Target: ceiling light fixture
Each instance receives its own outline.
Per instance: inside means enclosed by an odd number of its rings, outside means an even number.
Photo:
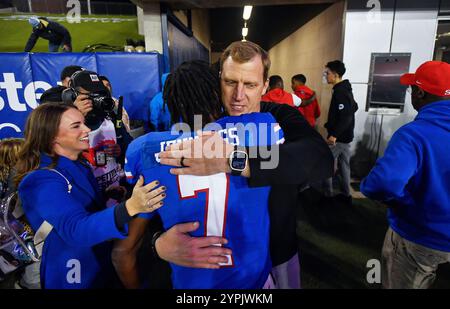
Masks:
[[[252,6],[244,6],[243,17],[243,19],[247,21],[248,20],[250,19],[251,14],[252,10]]]

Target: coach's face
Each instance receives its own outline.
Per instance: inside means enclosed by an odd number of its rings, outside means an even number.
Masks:
[[[264,81],[263,77],[264,67],[260,56],[258,55],[249,61],[244,63],[235,62],[230,56],[224,62],[222,66],[221,77],[221,86],[222,100],[226,110],[229,115],[234,116],[260,111],[260,102],[262,94],[265,93],[268,86],[268,81]]]

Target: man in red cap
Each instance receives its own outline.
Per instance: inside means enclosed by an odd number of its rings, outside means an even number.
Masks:
[[[375,166],[361,184],[361,191],[370,198],[382,201],[388,206],[388,220],[390,226],[386,235],[382,251],[382,269],[381,280],[384,288],[429,288],[435,279],[437,267],[441,264],[450,262],[450,64],[438,61],[428,61],[421,65],[414,74],[405,74],[401,77],[400,82],[411,87],[411,99],[413,107],[419,112],[416,118],[396,131],[391,139],[383,157],[378,160]]]

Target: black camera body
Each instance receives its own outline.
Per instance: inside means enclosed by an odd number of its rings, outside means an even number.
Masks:
[[[88,98],[92,101],[93,109],[104,111],[105,113],[109,113],[113,111],[115,107],[115,103],[110,94],[102,91],[97,93],[93,92],[89,93]],[[66,88],[62,93],[63,103],[68,104],[73,104],[79,94],[75,89],[71,88]]]
[[[99,110],[103,111],[108,114],[112,112],[113,111],[115,107],[115,103],[111,96],[107,93],[90,93],[88,97],[92,102],[93,106],[93,109]]]
[[[69,83],[69,87],[62,92],[62,99],[65,104],[73,104],[80,93],[77,88],[82,87],[87,91],[91,90],[88,95],[88,99],[92,100],[92,110],[86,115],[85,119],[86,125],[92,129],[96,128],[103,122],[105,118],[109,118],[113,120],[116,118],[114,113],[115,103],[110,93],[100,80],[96,72],[81,70],[76,72],[72,75]]]
[[[106,118],[110,118],[114,120],[116,118],[114,113],[115,103],[110,94],[107,92],[100,91],[102,92],[93,92],[89,93],[88,98],[92,101],[93,109],[86,115],[85,120],[86,125],[90,128],[93,129],[97,128],[103,121]],[[72,88],[69,88],[64,90],[62,94],[63,102],[66,104],[73,104],[78,94],[76,90]]]
[[[114,122],[116,118],[114,111],[115,103],[111,96],[107,93],[99,92],[101,93],[90,93],[88,97],[92,102],[93,108],[85,117],[85,124],[92,130],[93,130],[100,126],[102,122],[106,119],[110,119]]]

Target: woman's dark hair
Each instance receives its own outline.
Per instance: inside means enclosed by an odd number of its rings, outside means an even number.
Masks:
[[[220,83],[218,75],[210,67],[208,63],[200,60],[183,62],[174,72],[169,75],[166,81],[163,92],[164,105],[168,106],[172,123],[183,122],[187,123],[192,129],[194,126],[194,115],[202,115],[203,126],[218,119],[222,113],[222,104],[220,98]]]
[[[58,155],[54,152],[53,147],[54,141],[58,133],[59,127],[63,113],[70,109],[77,109],[73,105],[53,103],[41,104],[33,111],[29,115],[26,123],[25,132],[25,141],[19,153],[19,159],[16,165],[17,174],[15,180],[16,185],[18,185],[25,175],[39,167],[41,153],[45,153],[52,158],[52,167],[56,166]]]

